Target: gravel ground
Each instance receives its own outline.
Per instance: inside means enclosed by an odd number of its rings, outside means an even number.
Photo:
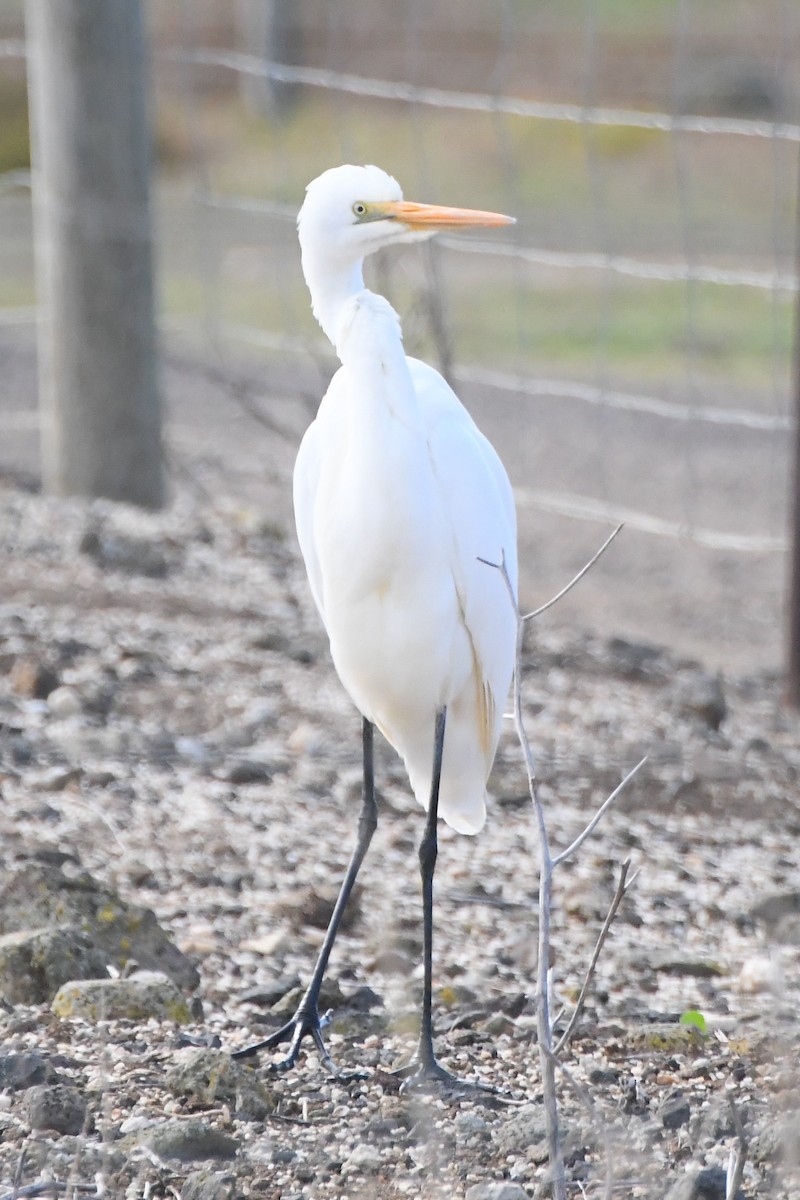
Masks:
[[[287,1076],[230,1063],[224,1053],[277,1023],[309,971],[353,839],[359,788],[359,720],[335,679],[293,543],[257,514],[179,491],[169,512],[153,517],[104,504],[57,501],[10,486],[0,489],[0,733],[3,944],[26,923],[41,926],[39,903],[49,881],[91,878],[122,901],[153,910],[162,929],[200,972],[196,991],[185,973],[154,1014],[114,1015],[111,1009],[24,1002],[23,971],[0,973],[0,1195],[37,1195],[33,1185],[50,1177],[115,1197],[394,1198],[404,1196],[506,1200],[549,1194],[532,994],[535,975],[537,847],[521,756],[509,731],[498,754],[488,828],[475,840],[443,829],[436,887],[435,998],[439,1055],[456,1073],[494,1084],[517,1103],[401,1095],[390,1072],[413,1048],[419,990],[420,907],[415,848],[422,824],[397,760],[385,745],[377,753],[382,819],[329,969],[329,1048],[343,1068],[361,1068],[367,1077],[345,1084],[325,1076],[313,1051]],[[720,678],[657,647],[560,631],[557,606],[531,633],[524,666],[524,703],[555,847],[566,845],[624,773],[646,752],[647,764],[577,857],[555,880],[554,998],[568,1017],[624,859],[639,873],[606,942],[584,1019],[558,1074],[570,1195],[722,1197],[730,1147],[748,1142],[742,1195],[788,1199],[800,1194],[800,1108],[798,1104],[800,890],[797,719],[782,708],[774,677]],[[705,1033],[678,1023],[689,1009],[703,1013]],[[84,956],[106,946],[89,922]],[[29,888],[11,923],[9,895]]]

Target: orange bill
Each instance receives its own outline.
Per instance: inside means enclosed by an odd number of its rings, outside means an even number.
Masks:
[[[371,205],[376,216],[397,220],[412,229],[426,230],[502,226],[515,223],[515,218],[494,212],[453,207],[448,207],[402,200]]]

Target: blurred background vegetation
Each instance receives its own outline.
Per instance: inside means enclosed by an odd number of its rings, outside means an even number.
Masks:
[[[445,239],[370,263],[371,275],[402,313],[407,349],[447,368],[504,456],[516,485],[589,493],[602,503],[646,511],[689,529],[705,523],[727,534],[760,535],[777,546],[786,535],[789,486],[794,294],[784,281],[795,274],[798,143],[780,129],[800,122],[800,5],[791,0],[374,0],[150,0],[152,107],[156,154],[156,242],[162,326],[169,344],[230,364],[255,361],[268,388],[288,362],[298,378],[317,364],[306,394],[317,399],[334,362],[310,314],[293,227],[307,181],[341,161],[374,162],[396,175],[408,197],[511,211],[519,224],[488,242]],[[675,591],[674,608],[692,610],[717,586],[718,627],[777,656],[784,589],[781,557],[769,549],[749,568],[728,555],[699,565],[684,546],[679,555],[652,552],[649,569]],[[23,175],[29,165],[24,60],[11,52],[0,58],[0,316],[23,322],[35,304],[30,198]],[[717,130],[695,133],[518,115],[514,101],[571,105],[573,114],[600,108],[760,122],[763,137]],[[603,398],[618,392],[697,409],[745,410],[777,424],[746,442],[727,427],[646,419],[608,409]],[[751,273],[775,287],[724,286],[699,279],[641,278],[624,265]],[[469,370],[501,372],[521,387],[493,395],[469,387]],[[0,11],[0,39],[23,38],[23,0],[5,0]],[[421,103],[408,88],[482,97],[480,103]],[[304,79],[269,81],[257,69],[270,61],[304,69]],[[754,570],[763,591],[745,598],[727,583]],[[576,560],[594,545],[595,530],[575,541]],[[530,536],[546,539],[546,521],[537,519]],[[595,410],[586,409],[585,388],[601,398]]]
[[[524,0],[496,5],[483,0],[413,3],[297,0],[293,3],[151,0],[149,10],[153,44],[160,215],[167,236],[160,238],[163,304],[169,316],[195,316],[209,307],[209,280],[214,277],[214,319],[290,333],[313,330],[299,274],[289,262],[275,274],[273,238],[285,233],[286,214],[257,232],[251,216],[186,210],[199,195],[261,199],[297,209],[307,180],[339,161],[375,161],[396,175],[409,195],[513,210],[519,218],[515,239],[547,249],[665,257],[707,264],[792,270],[796,173],[791,146],[757,138],[682,135],[622,126],[593,127],[492,113],[438,109],[259,80],[219,66],[188,66],[168,55],[192,47],[240,49],[284,62],[412,85],[548,101],[790,121],[797,119],[800,90],[800,15],[795,6],[775,0],[706,0],[700,5],[668,0]],[[516,267],[462,258],[449,312],[455,357],[516,370],[559,370],[584,376],[596,372],[598,355],[615,378],[642,381],[684,371],[688,343],[699,379],[733,376],[749,390],[773,386],[776,369],[786,372],[792,325],[791,304],[766,292],[698,286],[690,298],[683,286]],[[5,57],[0,82],[0,174],[29,167],[24,63]],[[0,304],[33,303],[30,263],[3,239]],[[5,0],[0,36],[23,36],[22,3]],[[420,353],[436,353],[421,321],[410,334]],[[510,286],[515,320],[506,319]],[[604,292],[602,314],[594,302],[599,287]]]

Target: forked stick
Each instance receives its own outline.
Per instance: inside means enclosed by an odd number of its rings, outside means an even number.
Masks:
[[[526,621],[544,612],[560,599],[581,579],[620,532],[619,525],[589,562],[553,599],[527,615],[520,613],[504,554],[499,564],[480,559],[501,572],[516,618],[516,639],[513,696],[513,718],[525,765],[537,827],[540,857],[538,963],[535,995],[536,999],[537,1029],[553,1200],[566,1200],[566,1176],[561,1146],[555,1073],[557,1064],[556,1051],[553,1047],[553,1022],[551,1018],[548,981],[550,957],[550,927],[552,904],[553,869],[576,853],[625,786],[643,764],[644,759],[630,772],[604,802],[584,829],[567,848],[554,857],[551,852],[544,809],[541,801],[532,750],[524,727],[521,690],[522,649]],[[566,1045],[576,1027],[603,943],[620,903],[630,885],[625,883],[628,866],[627,862],[623,867],[619,886],[596,947],[573,1018],[557,1049]]]

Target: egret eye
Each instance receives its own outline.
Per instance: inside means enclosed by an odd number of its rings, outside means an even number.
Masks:
[[[364,202],[355,202],[352,207],[352,210],[355,216],[360,218],[366,215],[367,207]]]

